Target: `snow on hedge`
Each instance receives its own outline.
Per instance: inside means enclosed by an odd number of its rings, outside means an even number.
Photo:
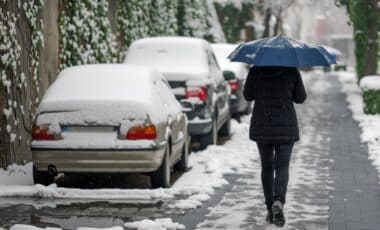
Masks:
[[[369,157],[379,172],[379,178],[380,176],[380,115],[368,115],[363,112],[364,105],[363,100],[362,91],[357,83],[357,79],[355,73],[351,72],[339,72],[338,74],[340,82],[342,83],[342,91],[347,95],[346,100],[348,101],[350,110],[352,111],[354,120],[358,121],[362,131],[361,137],[361,141],[368,144],[369,153]],[[368,78],[368,79],[361,83],[361,87],[373,87],[372,81],[376,81],[376,85],[378,81],[373,79],[373,77]]]
[[[364,91],[371,90],[380,90],[380,76],[376,75],[371,75],[363,77],[360,81],[360,86]]]

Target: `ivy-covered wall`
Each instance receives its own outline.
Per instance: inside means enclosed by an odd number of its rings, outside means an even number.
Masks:
[[[51,67],[56,68],[56,72],[66,67],[82,64],[97,63],[112,63],[121,61],[126,50],[130,43],[139,38],[150,36],[164,36],[181,35],[205,38],[211,41],[223,42],[225,36],[221,33],[217,34],[219,22],[215,21],[216,17],[214,6],[208,3],[213,0],[98,0],[49,0],[57,3],[44,4],[44,0],[0,0],[0,7],[0,67],[0,131],[0,168],[14,162],[20,163],[31,158],[30,149],[30,134],[36,108],[46,86],[55,78],[41,73],[41,65],[47,65],[45,59],[50,55],[57,55],[58,64],[48,67],[51,74]],[[45,23],[49,26],[55,26],[59,28],[44,30],[44,23],[42,19],[42,12],[50,11],[45,7],[57,7],[50,12],[57,12],[56,18],[47,18],[45,13],[44,20],[56,20],[58,24],[52,23]],[[42,46],[45,42],[43,34],[47,31],[57,31],[57,36],[48,36],[49,44],[57,44],[57,50],[50,51]]]
[[[354,31],[355,48],[356,64],[356,69],[357,75],[359,79],[366,75],[372,75],[377,73],[378,63],[379,58],[378,49],[379,44],[378,39],[378,33],[380,25],[380,19],[378,9],[378,5],[377,0],[340,0],[336,3],[341,4],[346,6],[348,14],[352,23]]]
[[[40,50],[43,44],[43,38],[42,34],[43,24],[41,18],[41,11],[44,1],[40,0],[31,1],[23,0],[18,1],[4,0],[0,2],[0,53],[1,57],[0,62],[0,113],[0,168],[12,162],[16,162],[20,163],[30,159],[30,130],[36,106],[39,102],[40,87],[39,83],[40,79],[39,67],[40,63]]]
[[[251,20],[251,13],[255,5],[250,2],[242,2],[240,5],[231,1],[215,1],[215,7],[217,11],[227,42],[231,43],[235,43],[241,40],[241,32],[244,28],[246,22]]]

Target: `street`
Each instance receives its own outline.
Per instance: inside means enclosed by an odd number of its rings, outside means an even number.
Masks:
[[[290,179],[285,210],[287,222],[284,229],[366,229],[377,229],[380,219],[380,188],[376,171],[369,160],[366,146],[360,143],[360,128],[353,120],[344,96],[340,91],[341,86],[336,76],[316,71],[303,73],[304,82],[307,89],[308,98],[306,103],[297,107],[301,137],[301,141],[296,144],[291,163]],[[175,174],[174,188],[180,184],[183,177],[195,170],[200,165],[194,164],[198,155],[225,151],[231,156],[241,159],[239,169],[230,166],[233,170],[222,171],[222,183],[216,183],[215,190],[206,193],[211,197],[197,200],[203,202],[187,208],[188,202],[181,206],[178,201],[187,200],[194,194],[176,193],[171,198],[142,200],[126,199],[116,200],[64,199],[33,197],[1,197],[0,226],[8,228],[15,224],[28,224],[41,227],[57,227],[67,229],[73,229],[79,227],[105,227],[120,226],[126,222],[138,221],[143,219],[170,218],[175,222],[185,225],[187,229],[271,229],[276,227],[265,223],[266,212],[263,199],[260,177],[260,162],[255,143],[248,140],[249,116],[242,117],[242,123],[233,122],[233,133],[230,140],[226,140],[222,147],[211,146],[206,151],[194,152],[191,156],[192,168],[183,175]],[[101,190],[90,185],[102,183],[106,187],[112,186],[128,188],[137,187],[147,191],[149,186],[148,177],[141,175],[131,175],[127,177],[115,176],[111,178],[100,177],[94,178],[98,183],[93,183],[86,178],[80,178],[78,183],[84,188],[89,188],[93,191]],[[75,180],[68,183],[65,179],[60,186],[75,186]],[[211,173],[210,180],[214,180]]]

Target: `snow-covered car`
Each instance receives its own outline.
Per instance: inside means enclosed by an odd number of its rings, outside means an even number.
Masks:
[[[60,72],[56,81],[51,85],[41,101],[32,130],[32,155],[34,166],[34,182],[46,185],[52,183],[57,173],[150,173],[153,187],[170,187],[170,170],[175,166],[181,170],[187,169],[189,139],[187,127],[187,118],[162,74],[146,67],[121,64],[100,64],[98,65],[86,65],[67,68]]]
[[[249,114],[252,107],[251,103],[245,100],[243,94],[243,89],[248,73],[248,67],[246,64],[237,62],[232,62],[227,58],[230,53],[237,47],[233,44],[217,43],[219,44],[211,44],[212,48],[216,56],[217,60],[223,71],[224,78],[229,82],[231,90],[230,107],[231,112],[233,117],[237,118],[239,121],[241,114]]]
[[[228,82],[224,80],[222,73],[209,43],[203,39],[183,37],[153,37],[138,40],[133,43],[126,52],[125,63],[142,65],[146,65],[155,69],[162,73],[169,83],[177,99],[183,103],[191,103],[193,106],[193,110],[186,113],[189,120],[189,132],[193,140],[199,141],[202,150],[211,144],[217,144],[218,133],[226,136],[230,134],[230,121],[231,117],[229,109],[229,99],[230,91]]]

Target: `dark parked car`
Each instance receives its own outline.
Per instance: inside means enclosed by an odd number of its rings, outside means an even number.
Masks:
[[[251,103],[246,101],[243,96],[243,87],[245,83],[246,78],[248,74],[248,65],[242,63],[234,62],[230,62],[227,57],[237,46],[233,44],[212,44],[212,48],[215,54],[219,64],[223,72],[224,77],[229,83],[231,90],[230,106],[231,112],[233,117],[239,120],[241,115],[250,113],[252,107]]]
[[[192,111],[187,113],[189,124],[189,132],[193,140],[198,140],[202,149],[206,148],[209,144],[217,144],[218,131],[222,135],[230,135],[230,121],[231,117],[230,113],[229,104],[230,91],[228,83],[224,78],[211,47],[209,43],[203,39],[183,37],[155,37],[137,40],[130,46],[126,54],[125,63],[142,65],[146,65],[156,69],[163,74],[170,84],[177,99],[184,104],[191,105]]]

